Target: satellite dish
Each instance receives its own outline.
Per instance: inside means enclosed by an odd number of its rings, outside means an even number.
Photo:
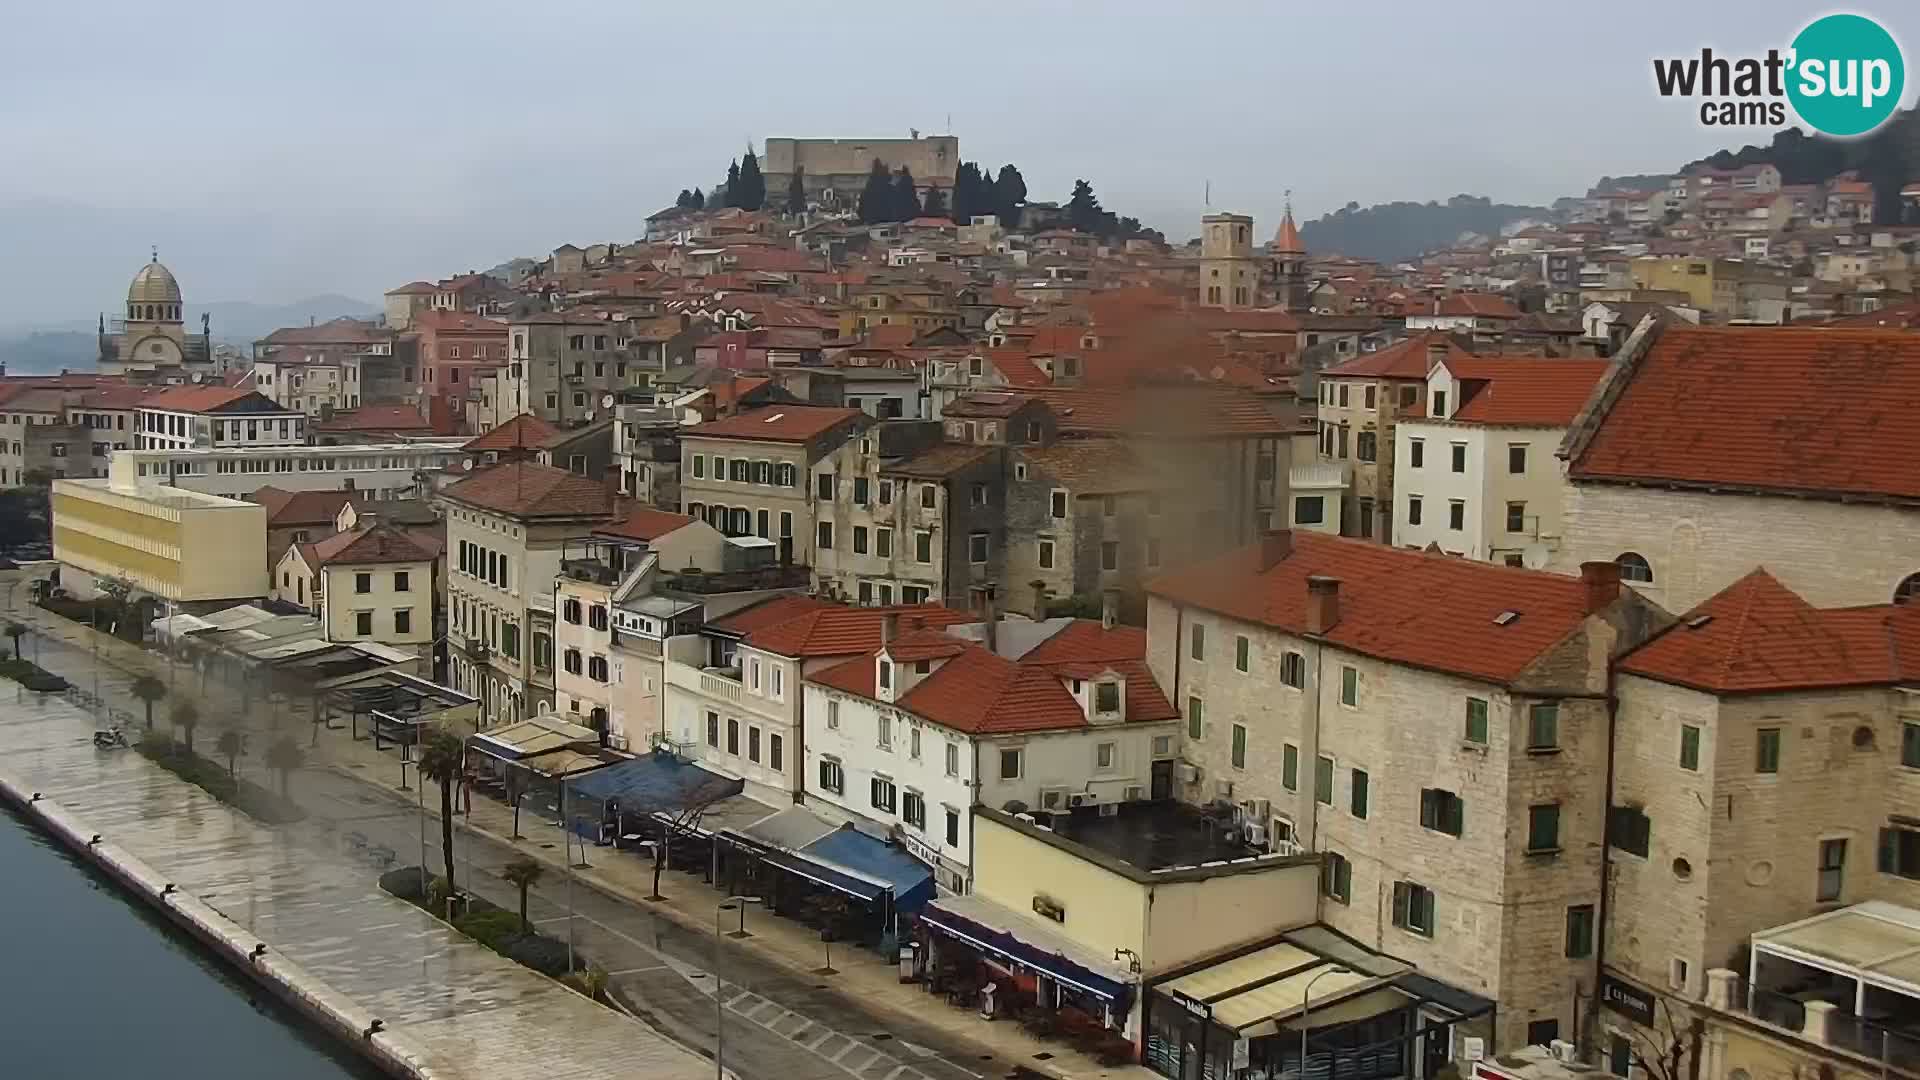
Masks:
[[[603,395],[601,402],[601,408],[611,409],[615,403],[615,396],[610,393]]]
[[[1542,570],[1547,567],[1551,554],[1548,548],[1543,544],[1536,542],[1527,545],[1522,552],[1522,563],[1525,568],[1536,570]]]

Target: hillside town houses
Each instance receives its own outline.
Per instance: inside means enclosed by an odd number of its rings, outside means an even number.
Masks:
[[[1627,1080],[1764,1080],[1724,1062],[1764,1050],[1802,1077],[1920,1076],[1920,548],[1920,322],[1912,184],[1899,201],[1853,174],[1794,184],[1768,163],[1624,181],[1505,228],[1392,264],[1309,250],[1290,208],[1269,236],[1245,213],[1208,213],[1187,245],[1073,228],[1068,208],[1031,201],[1023,214],[947,217],[958,139],[919,136],[860,144],[915,177],[926,213],[863,223],[853,209],[869,168],[843,140],[767,139],[778,194],[761,207],[679,205],[499,268],[399,284],[377,316],[278,329],[241,356],[183,331],[180,284],[158,258],[137,265],[122,319],[102,320],[100,373],[0,377],[0,486],[46,492],[45,592],[125,600],[173,647],[257,625],[401,671],[473,706],[472,739],[534,721],[569,735],[567,772],[514,763],[522,784],[576,784],[602,770],[672,770],[727,796],[568,827],[769,900],[769,918],[806,918],[808,890],[835,892],[849,937],[972,1008],[1072,1013],[1115,1057],[1177,1080],[1479,1076],[1515,1080],[1602,1069]],[[266,668],[284,657],[232,643],[222,655]]]

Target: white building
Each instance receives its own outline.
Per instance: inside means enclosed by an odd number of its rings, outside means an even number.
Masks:
[[[1393,544],[1424,549],[1430,545],[1471,559],[1544,569],[1562,535],[1561,515],[1565,484],[1556,453],[1568,425],[1578,415],[1609,365],[1605,360],[1511,357],[1476,358],[1454,355],[1439,362],[1428,372],[1425,405],[1403,416],[1395,429]]]
[[[936,869],[937,883],[954,892],[969,892],[972,875],[972,806],[976,803],[998,808],[1022,807],[1060,812],[1144,800],[1152,794],[1156,764],[1164,772],[1162,798],[1171,794],[1171,769],[1178,752],[1178,715],[1145,666],[1145,633],[1086,620],[1057,619],[1035,624],[1015,618],[989,624],[895,633],[895,618],[886,620],[881,647],[806,679],[806,757],[803,780],[808,804],[840,817],[864,820],[891,830],[911,853]]]
[[[461,448],[465,440],[438,440],[405,443],[334,446],[291,445],[264,447],[231,446],[113,451],[108,474],[123,486],[139,481],[240,499],[268,485],[290,491],[351,490],[369,492],[373,498],[411,497],[420,490],[422,474],[441,472],[468,459]]]
[[[135,448],[182,449],[209,447],[263,447],[300,446],[306,444],[305,415],[286,408],[253,389],[215,384],[181,386],[140,401],[136,415]]]

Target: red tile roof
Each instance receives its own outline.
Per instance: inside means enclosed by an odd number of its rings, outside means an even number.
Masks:
[[[1321,371],[1322,377],[1362,377],[1425,380],[1430,368],[1430,346],[1444,344],[1446,360],[1473,356],[1444,332],[1430,331],[1414,335],[1389,347],[1364,354]]]
[[[931,604],[888,607],[859,607],[837,604],[827,605],[751,632],[746,642],[754,648],[787,656],[807,657],[848,655],[877,648],[880,644],[882,624],[887,613],[899,615],[903,624],[910,624],[917,620],[923,628],[936,628],[977,621],[976,615]]]
[[[531,462],[515,461],[489,467],[451,485],[442,492],[442,498],[487,510],[522,517],[607,517],[615,511],[615,501],[607,486],[571,472]]]
[[[538,449],[560,432],[558,428],[530,413],[522,413],[476,437],[462,447],[467,451],[495,451],[513,449]]]
[[[254,491],[248,498],[267,509],[267,526],[271,529],[308,525],[331,525],[337,517],[341,508],[349,502],[364,503],[364,493],[345,490],[320,490],[293,492],[265,485]]]
[[[1145,633],[1137,630],[1104,631],[1099,623],[1082,620],[1069,625],[1016,662],[996,654],[983,645],[932,631],[908,632],[884,649],[895,662],[944,661],[895,702],[900,708],[943,727],[974,734],[1007,734],[1092,727],[1085,712],[1068,687],[1068,679],[1091,679],[1110,669],[1124,678],[1127,723],[1175,720],[1179,716],[1144,663]],[[810,681],[874,700],[878,646],[854,659],[811,677]]]
[[[340,533],[309,545],[300,545],[311,566],[414,562],[432,562],[438,553],[424,548],[402,530],[381,524]]]
[[[858,409],[811,406],[778,405],[764,407],[730,417],[701,424],[683,431],[684,436],[799,443],[808,442],[840,426],[858,422],[867,415]]]
[[[386,295],[414,295],[431,294],[437,291],[436,286],[426,282],[416,280],[387,292]]]
[[[308,427],[313,431],[429,432],[433,426],[411,405],[364,405],[354,409],[336,412],[332,416],[314,421]]]
[[[827,601],[808,596],[788,594],[777,596],[731,613],[708,624],[712,628],[744,635],[823,609],[838,606]]]
[[[977,392],[957,397],[943,409],[942,416],[1003,418],[1011,416],[1034,400],[1031,396],[1019,393],[993,392]]]
[[[1073,389],[1057,387],[1035,388],[1025,391],[1052,408],[1060,432],[1077,435],[1168,435],[1195,438],[1241,438],[1252,435],[1286,436],[1292,433],[1253,393],[1235,388],[1201,384],[1147,385],[1125,389]]]
[[[1759,567],[1688,613],[1668,631],[1624,657],[1621,671],[1720,695],[1883,684],[1920,678],[1920,655],[1907,644],[1920,645],[1920,605],[1887,605],[1834,609],[1816,609]]]
[[[1323,639],[1336,646],[1381,659],[1503,684],[1513,681],[1541,655],[1579,627],[1587,616],[1585,584],[1580,578],[1513,568],[1298,530],[1290,532],[1293,553],[1261,571],[1261,543],[1150,581],[1148,592],[1176,602],[1304,637],[1307,629],[1309,576],[1339,578],[1339,619]],[[1519,614],[1501,626],[1494,619],[1509,610]]]
[[[1579,415],[1600,380],[1612,366],[1609,360],[1518,357],[1492,357],[1483,359],[1466,358],[1444,361],[1445,368],[1463,384],[1460,400],[1451,419],[1465,423],[1520,427],[1567,427]]]
[[[1642,355],[1612,377],[1623,384],[1588,438],[1574,448],[1568,470],[1573,479],[1685,484],[1816,495],[1920,499],[1920,350],[1920,334],[1894,330],[1806,328],[1703,328],[1668,326]]]
[[[644,541],[652,541],[693,523],[696,519],[690,516],[641,506],[620,522],[594,530],[594,535],[611,536]]]
[[[340,317],[317,325],[283,328],[274,331],[261,340],[263,345],[309,344],[371,344],[392,341],[394,333],[372,322],[346,317]]]
[[[1502,296],[1478,293],[1457,293],[1440,300],[1437,314],[1493,318],[1518,319],[1522,313],[1508,300]]]
[[[272,405],[272,412],[293,412],[281,407],[251,388],[219,385],[188,385],[174,387],[140,401],[139,408],[189,413],[213,412],[255,396]]]

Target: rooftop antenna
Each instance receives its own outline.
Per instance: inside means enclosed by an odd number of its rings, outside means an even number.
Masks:
[[[157,263],[157,244],[151,246],[152,260],[153,262]]]
[[[1205,181],[1204,196],[1204,202],[1206,207],[1211,208],[1211,184],[1210,179]]]

